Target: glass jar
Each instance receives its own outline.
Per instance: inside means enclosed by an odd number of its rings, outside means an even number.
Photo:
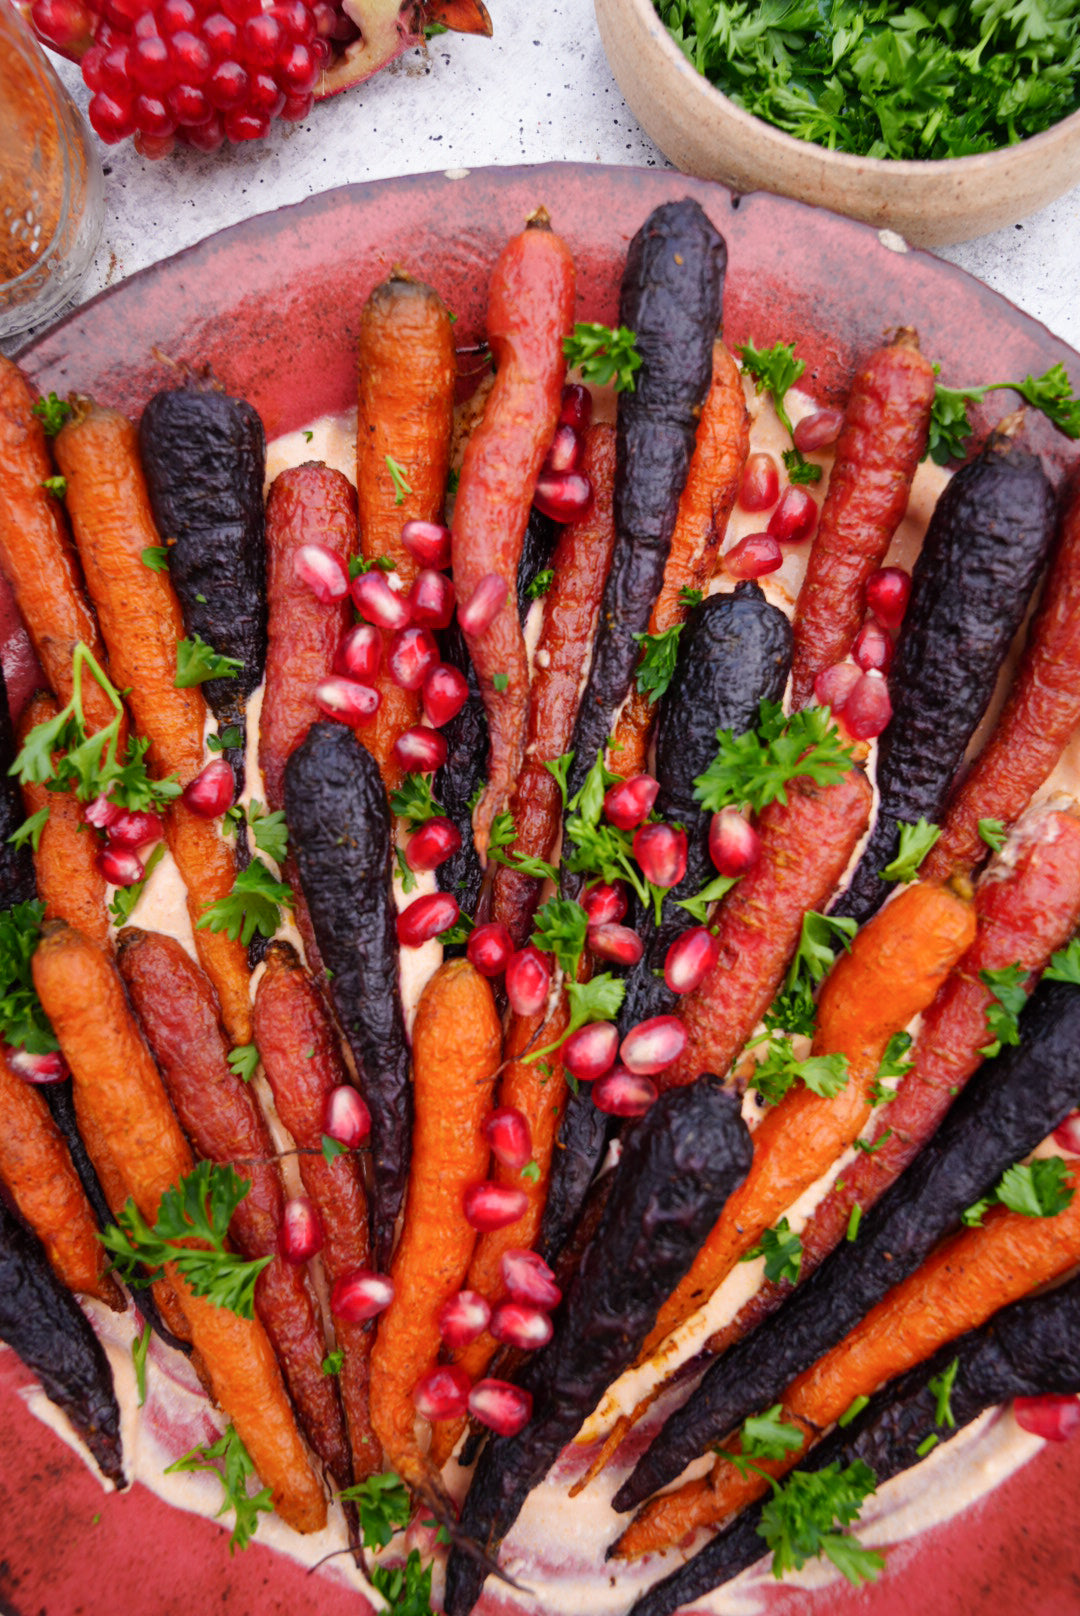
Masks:
[[[104,216],[104,191],[100,160],[84,121],[31,32],[9,0],[0,0],[0,342],[48,319],[75,294],[88,269],[99,240]]]

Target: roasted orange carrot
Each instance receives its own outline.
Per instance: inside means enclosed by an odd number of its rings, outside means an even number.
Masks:
[[[220,1027],[217,1002],[210,982],[177,941],[164,935],[126,928],[119,937],[117,964],[179,1120],[200,1157],[221,1164],[232,1163],[251,1187],[233,1215],[229,1231],[240,1252],[248,1258],[272,1257],[255,1284],[255,1308],[277,1355],[302,1428],[317,1455],[341,1486],[351,1481],[351,1463],[335,1381],[322,1372],[326,1341],[304,1268],[281,1258],[276,1244],[284,1210],[284,1190],[271,1136],[252,1089],[227,1065],[229,1047]]]
[[[97,1237],[97,1223],[76,1172],[66,1144],[41,1095],[10,1068],[6,1059],[0,1059],[0,1177],[18,1208],[41,1241],[55,1274],[69,1289],[96,1296],[112,1308],[122,1310],[124,1303],[115,1281],[107,1271],[106,1253]]]
[[[721,339],[714,344],[712,380],[697,429],[696,441],[679,507],[661,587],[649,621],[648,632],[656,636],[684,620],[688,608],[681,596],[686,589],[704,592],[713,573],[717,555],[737,494],[749,446],[749,420],[740,372]],[[619,776],[630,777],[646,770],[649,738],[657,706],[635,688],[620,714],[608,752],[609,767]]]
[[[390,1269],[396,1291],[390,1307],[380,1317],[372,1364],[371,1415],[388,1461],[415,1488],[438,1486],[437,1472],[418,1447],[412,1390],[420,1377],[436,1364],[440,1344],[439,1307],[465,1280],[477,1235],[464,1216],[463,1199],[467,1186],[484,1180],[490,1151],[482,1132],[500,1059],[501,1030],[490,986],[465,959],[446,962],[425,989],[418,1008],[413,1033],[415,1129],[403,1232]]]
[[[361,554],[370,563],[385,555],[394,562],[399,580],[408,589],[419,568],[401,540],[402,525],[409,520],[441,521],[451,446],[456,368],[452,321],[436,291],[395,268],[390,278],[374,289],[361,312],[358,345],[357,483]],[[376,681],[382,700],[373,722],[357,728],[358,739],[374,754],[389,790],[399,785],[402,772],[392,753],[394,739],[420,719],[420,694],[403,689],[392,680],[384,661]],[[384,655],[390,636],[384,632]]]
[[[62,922],[47,923],[33,961],[34,983],[72,1072],[82,1112],[92,1118],[135,1205],[150,1223],[156,1220],[162,1195],[194,1167],[192,1154],[170,1105],[156,1067],[130,1013],[121,981],[109,957],[90,940]],[[275,1507],[285,1521],[299,1531],[320,1530],[326,1519],[325,1499],[299,1435],[269,1340],[257,1319],[248,1320],[193,1295],[172,1263],[165,1272],[179,1295],[195,1345],[208,1370],[217,1399],[234,1424],[263,1482],[272,1489]]]
[[[582,647],[591,643],[614,542],[615,431],[610,425],[596,424],[587,435],[584,465],[594,489],[594,506],[585,520],[562,528],[551,561],[553,580],[545,601],[544,619],[534,658],[524,763],[509,805],[517,832],[513,852],[549,861],[562,824],[560,788],[545,764],[563,755],[570,744],[580,692]],[[518,948],[526,942],[542,884],[539,879],[503,865],[495,869],[491,918],[506,924]]]
[[[106,906],[106,883],[95,862],[101,847],[97,836],[85,822],[82,807],[71,793],[49,791],[45,785],[30,782],[22,785],[23,804],[28,817],[47,807],[49,811],[33,860],[39,898],[45,903],[45,919],[63,919],[102,946],[108,946],[109,922]],[[56,716],[57,704],[51,696],[39,692],[28,704],[19,723],[20,745],[30,729]]]
[[[143,549],[160,545],[138,456],[136,429],[121,413],[84,403],[56,439],[56,457],[67,482],[67,505],[90,593],[98,612],[115,682],[127,688],[137,731],[148,740],[147,765],[158,776],[178,774],[184,786],[202,769],[206,704],[199,687],[177,688],[177,642],[185,636],[180,608],[167,574],[150,569],[142,560]],[[211,904],[231,892],[236,873],[235,859],[214,822],[193,814],[178,800],[165,819],[167,840],[186,887],[193,926]],[[228,1032],[237,1045],[250,1042],[249,981],[245,948],[224,933],[195,928],[199,958],[215,986]]]
[[[55,473],[41,421],[32,413],[36,394],[14,362],[0,355],[0,568],[11,586],[21,616],[48,681],[64,705],[72,694],[72,664],[76,644],[85,643],[104,664],[104,652],[95,616],[85,596],[77,558],[69,536],[61,502],[43,486]],[[83,705],[91,732],[112,722],[115,713],[96,682],[87,682]]]
[[[273,942],[268,949],[254,1007],[254,1031],[263,1067],[272,1089],[278,1114],[300,1149],[300,1169],[304,1187],[319,1211],[324,1235],[322,1261],[330,1285],[353,1270],[371,1267],[368,1208],[360,1162],[351,1152],[327,1162],[321,1152],[324,1106],[333,1089],[348,1082],[337,1037],[320,995],[294,949],[285,942]],[[334,1329],[344,1359],[339,1378],[353,1456],[354,1480],[361,1481],[381,1468],[380,1447],[371,1424],[369,1401],[370,1360],[375,1327],[334,1319]]]

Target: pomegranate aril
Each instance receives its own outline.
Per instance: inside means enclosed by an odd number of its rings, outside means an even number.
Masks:
[[[726,808],[713,815],[709,829],[708,842],[711,859],[720,874],[729,877],[737,877],[745,874],[757,865],[760,855],[760,838],[757,832],[737,809]]]
[[[314,698],[319,711],[326,717],[350,725],[354,725],[369,721],[375,714],[380,704],[381,694],[377,689],[342,677],[332,677],[322,681],[315,687]]]
[[[671,944],[665,957],[664,978],[669,990],[677,994],[685,994],[695,990],[720,958],[720,940],[704,925],[687,930]]]
[[[756,452],[748,456],[743,470],[738,497],[738,504],[745,510],[753,512],[765,511],[775,505],[779,497],[779,470],[771,454]]]
[[[130,71],[131,46],[127,43],[108,48],[100,64],[101,88],[105,94],[130,99],[132,85]]]
[[[563,389],[559,418],[559,423],[572,426],[580,433],[584,433],[590,424],[592,413],[592,397],[588,388],[581,384],[567,384]]]
[[[482,1183],[469,1186],[465,1191],[463,1201],[465,1217],[470,1226],[481,1232],[491,1232],[508,1226],[516,1222],[526,1211],[528,1202],[527,1194],[519,1188],[491,1183]]]
[[[176,81],[173,61],[168,43],[159,36],[136,39],[131,58],[131,76],[137,86],[153,94],[166,91]]]
[[[508,588],[506,581],[500,574],[490,573],[481,578],[467,601],[458,607],[458,621],[465,635],[476,637],[486,632],[507,600]]]
[[[307,42],[315,36],[315,22],[310,7],[301,0],[277,0],[270,8],[270,15],[275,18],[288,38]]]
[[[83,81],[93,93],[104,88],[103,64],[108,51],[103,44],[93,44],[82,57],[80,63]],[[38,32],[43,32],[35,21],[35,26]]]
[[[1080,1111],[1073,1111],[1053,1132],[1053,1140],[1071,1155],[1080,1157]]]
[[[324,1098],[321,1132],[351,1150],[359,1148],[370,1135],[371,1117],[367,1104],[357,1090],[350,1084],[341,1084],[331,1089]]]
[[[623,1064],[635,1075],[653,1076],[664,1070],[679,1058],[686,1046],[687,1034],[684,1024],[674,1016],[660,1016],[645,1020],[630,1030],[622,1041],[620,1052]]]
[[[870,576],[866,586],[866,606],[885,627],[895,632],[901,625],[911,591],[911,577],[905,570],[895,567],[876,569]]]
[[[147,811],[127,811],[119,814],[107,827],[107,840],[111,846],[133,849],[148,843],[160,840],[164,834],[164,823],[158,814]]]
[[[278,118],[286,121],[297,122],[307,117],[312,109],[314,98],[310,93],[303,95],[287,95],[284,104]]]
[[[747,536],[732,547],[723,557],[723,567],[731,576],[741,579],[754,579],[778,570],[783,564],[783,555],[778,540],[768,533],[758,532]]]
[[[449,625],[454,610],[455,594],[452,582],[444,573],[426,567],[417,575],[409,594],[409,599],[413,622],[427,628],[443,629]]]
[[[441,569],[449,566],[451,558],[451,529],[439,523],[415,519],[407,522],[402,526],[401,539],[405,548],[424,568]]]
[[[439,664],[439,649],[429,628],[409,626],[398,631],[391,640],[387,655],[387,668],[395,684],[404,689],[412,691],[419,690],[428,674]]]
[[[510,1248],[503,1253],[500,1260],[500,1272],[504,1286],[513,1300],[525,1302],[543,1309],[551,1309],[557,1306],[563,1297],[550,1266],[535,1251],[519,1248]]]
[[[31,19],[35,30],[40,37],[64,54],[79,55],[91,41],[93,20],[89,10],[78,0],[32,0]]]
[[[886,727],[893,715],[886,681],[880,673],[872,671],[862,674],[852,689],[843,707],[843,723],[849,734],[856,739],[870,739],[879,735]]]
[[[260,13],[262,8],[261,0],[222,0],[222,11],[238,26],[242,24],[248,19]]]
[[[893,642],[887,632],[871,618],[862,626],[853,644],[852,655],[859,668],[866,672],[875,669],[886,675],[892,663],[894,652]]]
[[[605,1114],[631,1118],[643,1116],[658,1097],[658,1088],[650,1077],[630,1072],[624,1066],[618,1066],[602,1078],[590,1091],[594,1105]]]
[[[164,139],[175,133],[176,126],[169,114],[163,102],[155,97],[140,95],[135,100],[133,112],[138,131],[144,135],[157,139]]]
[[[131,101],[103,92],[98,92],[91,97],[88,107],[89,120],[97,135],[106,144],[116,144],[130,137],[135,130]]]
[[[394,1285],[391,1278],[366,1269],[356,1269],[340,1277],[333,1285],[330,1302],[332,1316],[348,1323],[363,1322],[380,1314],[390,1305],[394,1296]]]
[[[412,1400],[419,1414],[431,1423],[460,1418],[467,1413],[471,1382],[464,1370],[454,1364],[436,1367],[423,1375],[413,1388]]]
[[[814,696],[818,705],[829,707],[834,715],[841,713],[849,696],[861,677],[860,669],[852,662],[836,663],[818,674],[814,682]]]
[[[536,1350],[548,1344],[553,1334],[553,1326],[549,1317],[544,1311],[527,1303],[510,1300],[500,1303],[493,1310],[489,1328],[495,1339],[506,1345],[523,1350]]]
[[[45,1085],[66,1080],[68,1073],[63,1058],[58,1051],[35,1054],[26,1050],[4,1046],[4,1054],[10,1067],[22,1080],[34,1085]]]
[[[511,1009],[518,1015],[531,1015],[537,1013],[546,1002],[551,986],[551,967],[546,956],[533,946],[529,945],[513,954],[506,967],[505,988]]]
[[[119,887],[128,887],[136,884],[145,878],[145,870],[141,861],[133,851],[125,849],[114,849],[108,848],[99,854],[96,862],[99,870],[109,884]]]
[[[495,1378],[486,1378],[476,1383],[469,1394],[468,1410],[474,1418],[500,1436],[509,1438],[519,1433],[530,1420],[533,1402],[531,1393],[509,1382]]]
[[[160,137],[147,134],[137,128],[133,141],[134,148],[142,156],[150,160],[158,160],[170,156],[175,148],[176,138],[175,132]]]
[[[307,1196],[298,1196],[286,1202],[278,1235],[278,1251],[285,1261],[298,1265],[307,1261],[321,1249],[323,1244],[323,1230],[317,1209],[313,1201]]]
[[[205,123],[214,111],[202,90],[188,84],[181,84],[169,91],[166,97],[166,107],[178,126],[184,127],[195,126]]]
[[[208,763],[183,791],[182,800],[188,810],[202,817],[213,818],[222,814],[231,806],[235,792],[235,783],[231,767],[225,759],[217,758]]]
[[[395,741],[393,748],[395,759],[407,772],[432,773],[445,763],[447,755],[447,744],[445,738],[437,731],[425,726],[415,726],[403,732]]]
[[[286,41],[279,49],[276,59],[275,70],[282,87],[295,95],[308,94],[314,87],[320,68],[318,42],[311,45],[297,41]]]
[[[217,109],[223,112],[238,106],[245,100],[248,89],[248,74],[236,61],[223,60],[218,63],[206,82],[206,91],[208,98]]]
[[[86,822],[99,829],[105,829],[123,815],[126,810],[103,795],[99,795],[84,807],[83,816]]]
[[[377,675],[382,656],[382,638],[380,632],[374,625],[365,623],[356,625],[348,631],[339,644],[335,654],[334,667],[336,673],[362,683],[371,683]]]
[[[226,136],[234,143],[239,143],[266,138],[269,132],[269,119],[246,109],[233,107],[224,113],[224,128]]]
[[[398,914],[396,921],[397,938],[400,944],[407,947],[416,947],[437,937],[456,923],[460,913],[457,899],[447,893],[436,893],[417,898]]]
[[[159,37],[160,31],[156,17],[151,7],[147,4],[140,11],[133,24],[132,33],[136,39],[140,38]]]
[[[438,1321],[440,1336],[449,1349],[457,1350],[468,1345],[486,1330],[490,1321],[491,1309],[487,1300],[478,1291],[466,1289],[456,1292],[445,1300],[439,1310]]]
[[[235,56],[239,32],[233,21],[219,12],[204,19],[201,30],[202,38],[214,61],[232,60]]]
[[[503,973],[513,953],[513,942],[507,927],[500,922],[491,922],[475,927],[467,940],[466,955],[469,961],[480,974],[489,978],[497,977]]]
[[[1035,1397],[1021,1397],[1013,1399],[1013,1415],[1021,1428],[1046,1440],[1058,1442],[1068,1440],[1080,1427],[1080,1400],[1075,1395],[1059,1394],[1049,1394]]]
[[[530,1125],[523,1112],[514,1107],[500,1107],[489,1114],[482,1126],[482,1132],[496,1159],[500,1164],[514,1171],[520,1171],[532,1157],[532,1145]]]
[[[187,143],[202,152],[211,153],[220,149],[225,139],[224,126],[219,114],[215,113],[206,122],[195,127],[180,129],[181,138]]]
[[[262,117],[273,120],[284,104],[285,96],[272,75],[265,71],[258,71],[251,75],[247,106],[248,112],[256,112]]]
[[[613,922],[588,928],[588,945],[592,952],[600,958],[629,967],[635,965],[640,959],[644,950],[644,945],[640,937],[630,928]]]
[[[604,797],[604,810],[606,818],[619,829],[629,830],[641,825],[651,811],[659,791],[659,782],[652,777],[644,774],[620,781],[608,788]]]
[[[581,906],[585,909],[590,927],[599,926],[619,921],[626,915],[628,905],[625,890],[620,883],[599,885],[585,891],[580,898]]]
[[[358,575],[352,582],[351,589],[354,602],[357,608],[364,617],[381,628],[394,631],[407,627],[410,619],[409,607],[406,599],[391,589],[382,572],[375,570]]]
[[[579,434],[571,424],[561,422],[556,428],[555,434],[542,467],[541,476],[576,471],[580,468],[584,453],[584,444]]]
[[[619,1046],[617,1026],[609,1022],[596,1022],[585,1025],[573,1033],[564,1043],[561,1050],[562,1066],[578,1081],[591,1082],[601,1076],[614,1064]]]
[[[429,672],[422,685],[422,706],[429,723],[437,728],[451,721],[461,709],[468,696],[468,687],[464,675],[457,669],[447,664],[440,664]]]
[[[559,523],[568,524],[580,521],[592,510],[594,491],[590,479],[582,472],[574,471],[557,473],[544,471],[538,478],[532,502],[542,514]]]
[[[243,22],[240,32],[239,50],[242,59],[251,67],[267,69],[272,67],[284,42],[281,26],[270,13],[261,11]]]
[[[687,863],[687,840],[685,832],[665,823],[643,825],[635,834],[632,846],[634,856],[647,880],[656,886],[666,889],[676,886],[685,874]]]
[[[786,489],[768,523],[768,533],[782,543],[802,543],[810,537],[817,521],[818,509],[815,501],[803,486],[793,485]]]
[[[460,833],[450,820],[442,816],[435,816],[417,829],[409,839],[405,853],[406,862],[412,871],[429,871],[435,869],[460,850],[462,842]]]
[[[171,35],[195,29],[198,24],[198,14],[191,0],[161,0],[155,9],[158,25],[164,34]]]
[[[838,408],[826,407],[804,417],[794,426],[793,439],[795,447],[803,454],[815,452],[836,442],[844,423],[844,412]]]

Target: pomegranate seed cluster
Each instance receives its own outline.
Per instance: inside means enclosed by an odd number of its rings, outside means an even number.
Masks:
[[[867,615],[853,645],[850,659],[827,668],[815,679],[814,692],[818,704],[828,705],[852,739],[868,740],[879,735],[890,721],[892,710],[886,678],[894,657],[894,636],[901,626],[911,589],[911,575],[897,567],[884,567],[871,574],[866,587]]]

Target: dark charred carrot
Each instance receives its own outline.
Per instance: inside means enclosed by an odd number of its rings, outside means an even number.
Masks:
[[[284,1208],[284,1191],[272,1139],[253,1092],[227,1064],[228,1046],[221,1029],[213,986],[179,943],[168,936],[127,928],[120,935],[116,963],[179,1120],[200,1158],[232,1165],[252,1186],[232,1217],[230,1233],[241,1253],[250,1258],[273,1257],[256,1282],[255,1307],[276,1353],[303,1430],[315,1452],[341,1486],[349,1483],[351,1468],[341,1410],[333,1380],[322,1373],[325,1339],[303,1268],[282,1259],[276,1246]]]
[[[649,619],[648,634],[661,634],[684,620],[687,610],[683,590],[705,591],[715,568],[716,558],[736,497],[749,446],[749,420],[740,373],[724,343],[718,339],[713,345],[711,385],[697,427],[695,445],[679,506],[660,591]],[[609,767],[618,775],[629,778],[646,770],[649,738],[658,706],[635,688],[619,716],[609,749]]]
[[[723,903],[714,921],[721,943],[720,960],[695,992],[686,996],[679,1012],[689,1035],[683,1057],[660,1078],[664,1087],[693,1081],[703,1071],[726,1072],[777,993],[798,940],[805,912],[823,908],[868,824],[872,797],[864,775],[852,769],[838,783],[822,789],[804,781],[795,781],[786,806],[775,802],[760,815],[761,856],[754,870],[742,878]]]
[[[419,568],[401,540],[402,525],[409,520],[441,521],[449,463],[457,369],[451,318],[437,292],[397,270],[373,291],[361,312],[358,345],[357,487],[361,553],[369,563],[388,556],[405,588],[410,586]],[[399,785],[402,771],[393,754],[394,739],[420,719],[420,693],[404,690],[392,680],[384,660],[390,635],[384,633],[384,659],[376,681],[382,700],[373,722],[357,728],[357,736],[376,758],[388,790]]]
[[[930,878],[945,879],[952,873],[967,873],[986,856],[987,849],[978,832],[980,818],[998,819],[1011,825],[1049,774],[1080,720],[1080,478],[1075,478],[1062,515],[1057,548],[1008,698],[986,745],[948,805],[940,837],[925,861],[924,872]]]
[[[324,1105],[332,1089],[348,1081],[335,1032],[317,989],[291,945],[275,941],[269,947],[254,1006],[254,1030],[265,1074],[271,1086],[278,1114],[301,1151],[299,1162],[304,1188],[318,1209],[324,1233],[323,1262],[329,1285],[350,1271],[371,1266],[367,1202],[359,1159],[348,1152],[327,1163],[321,1152]],[[381,1469],[381,1453],[371,1422],[369,1402],[370,1359],[375,1327],[334,1319],[336,1338],[344,1356],[340,1382],[353,1456],[354,1476],[358,1482]]]
[[[33,860],[38,894],[45,905],[45,919],[64,919],[102,946],[108,946],[109,924],[106,902],[106,883],[96,864],[101,844],[83,817],[82,807],[71,793],[49,791],[45,785],[29,782],[20,788],[27,818],[47,807],[48,813]],[[53,697],[39,693],[29,701],[19,724],[20,742],[34,726],[56,716],[57,704]]]
[[[481,1126],[488,1112],[502,1048],[501,1029],[489,983],[464,959],[446,962],[426,986],[418,1007],[413,1032],[415,1111],[414,1143],[403,1231],[392,1262],[394,1300],[380,1317],[372,1360],[371,1399],[373,1421],[389,1463],[414,1487],[439,1487],[437,1471],[425,1458],[415,1437],[416,1413],[411,1394],[416,1383],[437,1361],[440,1345],[438,1315],[443,1302],[463,1285],[477,1236],[464,1214],[464,1195],[469,1186],[484,1181],[490,1152]]]
[[[920,352],[915,331],[901,328],[889,345],[872,353],[854,379],[818,525],[794,617],[793,708],[799,708],[811,701],[815,676],[847,655],[864,616],[866,579],[883,562],[888,546],[904,515],[914,475],[926,449],[935,384],[934,368]]]
[[[15,733],[3,673],[0,669],[0,772],[3,776],[0,786],[0,907],[9,908],[32,901],[36,895],[36,882],[30,842],[25,841],[17,844],[13,839],[25,817],[18,785],[11,773],[17,754]]]
[[[78,643],[86,643],[104,666],[104,651],[95,616],[85,596],[77,558],[64,519],[63,505],[43,485],[55,472],[41,421],[32,412],[36,395],[15,363],[0,355],[0,567],[13,590],[16,603],[48,682],[64,705],[71,699],[73,654]],[[96,681],[88,681],[84,694],[84,709],[91,732],[112,722],[115,713]]]
[[[164,1091],[158,1071],[130,1013],[120,979],[109,957],[86,937],[59,921],[46,925],[33,961],[34,982],[72,1072],[82,1111],[93,1118],[129,1193],[148,1222],[156,1221],[162,1194],[195,1166],[193,1157]],[[234,1424],[263,1482],[272,1489],[275,1508],[286,1522],[301,1531],[320,1530],[326,1519],[325,1500],[299,1435],[270,1343],[258,1319],[247,1320],[192,1293],[171,1263],[165,1268],[190,1325],[193,1342],[209,1372],[216,1398]]]
[[[615,433],[608,424],[591,427],[586,442],[585,468],[594,488],[594,506],[584,521],[562,528],[552,560],[553,581],[545,601],[545,614],[534,661],[524,762],[509,807],[518,833],[513,851],[549,861],[561,826],[561,798],[558,784],[544,764],[563,755],[570,744],[580,691],[582,647],[589,644],[595,630],[604,583],[614,543],[613,507],[615,463]],[[538,878],[498,865],[493,882],[492,918],[507,925],[517,948],[526,942],[542,883]]]
[[[122,1311],[124,1303],[115,1281],[107,1271],[106,1252],[97,1237],[97,1223],[73,1165],[66,1145],[40,1093],[11,1070],[6,1059],[0,1059],[0,1177],[22,1215],[40,1238],[54,1273],[71,1290],[94,1295],[111,1307]]]
[[[482,578],[496,573],[506,582],[506,599],[493,622],[481,634],[465,634],[488,716],[490,745],[487,787],[474,813],[475,843],[482,858],[486,853],[491,820],[505,806],[517,780],[524,754],[529,697],[528,665],[517,609],[516,575],[535,484],[556,426],[565,371],[562,342],[572,331],[575,281],[573,261],[566,245],[551,229],[546,211],[540,209],[522,233],[510,241],[495,264],[489,291],[487,326],[497,375],[482,420],[466,447],[453,520],[453,566],[459,605],[467,605]]]
[[[143,550],[160,546],[138,457],[136,428],[121,414],[86,403],[56,438],[56,458],[67,481],[67,505],[91,597],[97,609],[115,683],[127,689],[137,732],[148,740],[147,765],[159,777],[177,774],[185,786],[203,767],[206,704],[199,687],[176,688],[177,642],[185,636],[180,608],[167,574],[150,569],[142,560]],[[213,822],[191,813],[178,799],[166,817],[166,838],[185,885],[200,960],[215,986],[230,1037],[239,1045],[250,1041],[249,975],[244,947],[223,933],[196,927],[207,907],[230,892],[236,876],[235,858]]]

